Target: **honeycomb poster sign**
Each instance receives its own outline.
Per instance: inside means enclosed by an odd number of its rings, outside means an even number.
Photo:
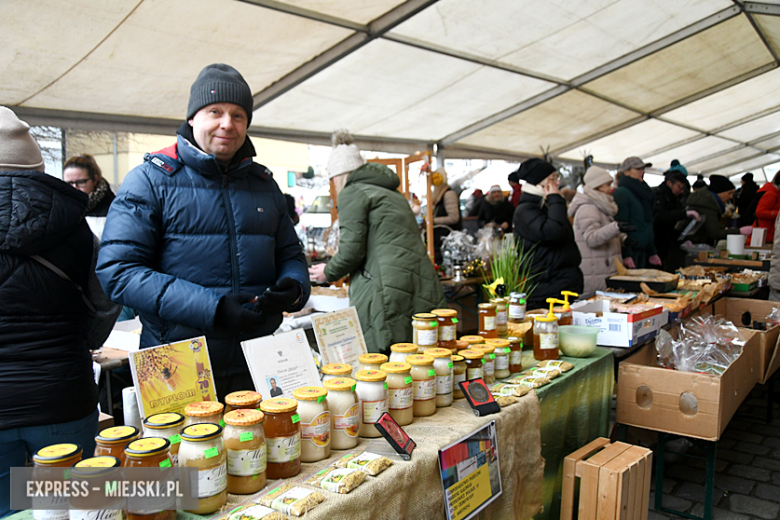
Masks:
[[[142,418],[164,412],[180,412],[187,404],[203,401],[216,401],[217,398],[205,336],[179,341],[130,353],[130,367]]]

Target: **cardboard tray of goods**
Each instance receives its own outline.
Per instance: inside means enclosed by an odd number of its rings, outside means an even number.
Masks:
[[[661,293],[665,293],[677,289],[679,279],[679,275],[655,269],[627,269],[622,263],[619,258],[615,257],[615,262],[618,273],[606,278],[607,287],[614,289],[620,289],[631,292],[642,292],[641,284],[643,283],[652,290]]]
[[[739,406],[758,382],[759,374],[759,335],[754,331],[740,328],[741,337],[746,343],[740,355],[721,376],[707,374],[676,371],[658,365],[655,341],[647,345],[638,352],[621,363],[619,367],[617,401],[617,423],[712,441],[717,441]],[[677,328],[669,332],[676,337]]]

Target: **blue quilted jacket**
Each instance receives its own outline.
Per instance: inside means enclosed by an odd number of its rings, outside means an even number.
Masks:
[[[285,276],[296,280],[303,289],[303,299],[295,310],[302,308],[311,292],[305,256],[287,212],[285,199],[268,170],[248,157],[224,170],[213,156],[200,151],[180,135],[177,144],[154,154],[147,154],[144,163],[128,174],[111,206],[103,234],[97,274],[107,294],[115,301],[137,310],[143,324],[141,348],[206,335],[214,376],[223,377],[248,371],[239,343],[249,337],[214,331],[214,315],[221,296],[232,293],[259,294]],[[261,335],[271,334],[282,320],[281,309],[268,323]]]

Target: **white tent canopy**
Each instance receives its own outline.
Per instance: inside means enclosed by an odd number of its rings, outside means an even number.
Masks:
[[[733,175],[780,161],[780,0],[761,3],[726,0],[349,0],[67,0],[5,0],[0,3],[0,104],[10,106],[33,124],[171,134],[185,114],[189,87],[203,66],[216,62],[229,63],[241,71],[253,89],[255,105],[251,135],[327,144],[332,129],[344,127],[355,133],[362,148],[401,152],[435,146],[445,157],[521,159],[548,151],[553,158],[577,163],[590,152],[598,163],[614,167],[628,155],[638,155],[664,170],[676,157],[693,173]]]

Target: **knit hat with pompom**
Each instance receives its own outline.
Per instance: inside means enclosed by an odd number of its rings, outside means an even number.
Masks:
[[[333,132],[332,139],[333,149],[328,159],[327,168],[329,180],[339,175],[351,172],[363,165],[365,161],[360,154],[360,151],[354,143],[354,138],[347,130],[341,129]]]

